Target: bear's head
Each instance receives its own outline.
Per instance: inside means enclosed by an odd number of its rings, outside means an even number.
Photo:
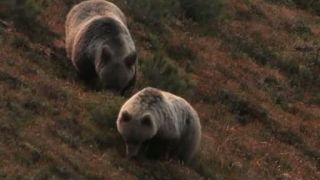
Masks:
[[[125,110],[120,113],[117,122],[117,128],[119,132],[122,136],[125,142],[126,146],[126,154],[128,158],[131,158],[137,155],[143,143],[152,138],[156,135],[157,131],[157,125],[154,120],[154,118],[151,114],[147,112],[140,115],[136,113]]]
[[[129,87],[134,85],[136,75],[136,71],[137,55],[134,43],[130,34],[126,26],[121,23],[111,18],[107,18],[104,22],[104,28],[107,35],[104,41],[98,49],[99,49],[96,53],[95,61],[96,71],[99,79],[103,88],[110,89],[122,93]]]

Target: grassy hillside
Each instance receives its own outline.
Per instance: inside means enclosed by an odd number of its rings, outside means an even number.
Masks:
[[[123,97],[115,95],[108,91],[93,91],[80,80],[70,62],[66,57],[64,49],[64,23],[66,14],[70,8],[81,0],[21,0],[13,7],[13,1],[0,1],[0,179],[182,179],[320,179],[320,21],[318,1],[283,0],[279,1],[271,0],[152,0],[113,0],[128,15],[129,27],[137,46],[139,57],[138,83],[134,90]],[[129,96],[147,86],[152,86],[173,92],[187,99],[199,113],[203,130],[200,152],[191,164],[182,164],[175,161],[128,161],[124,155],[124,144],[115,127],[115,122],[119,109]]]

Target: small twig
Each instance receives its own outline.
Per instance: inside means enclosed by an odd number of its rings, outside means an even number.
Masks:
[[[5,21],[0,19],[0,26],[9,27],[9,23],[8,23]]]

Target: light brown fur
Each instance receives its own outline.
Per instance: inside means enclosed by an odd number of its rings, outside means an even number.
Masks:
[[[87,1],[84,1],[73,7],[70,11],[67,16],[65,27],[66,31],[66,47],[67,55],[71,60],[73,64],[83,78],[90,79],[94,77],[98,78],[103,87],[117,90],[118,91],[123,91],[134,83],[136,72],[136,67],[135,67],[137,56],[135,46],[127,26],[126,18],[120,9],[112,3],[102,0],[91,0]]]
[[[117,126],[118,130],[126,142],[128,157],[135,156],[140,153],[144,153],[157,157],[165,157],[176,158],[185,161],[189,161],[194,155],[198,149],[200,143],[201,131],[201,127],[198,115],[188,102],[182,98],[167,92],[157,89],[148,87],[143,89],[128,100],[122,107],[119,113],[117,121]]]

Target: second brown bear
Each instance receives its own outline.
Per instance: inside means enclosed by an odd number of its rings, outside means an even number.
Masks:
[[[73,64],[78,71],[81,77],[88,80],[97,79],[100,86],[109,89],[122,93],[135,83],[137,57],[135,45],[128,29],[125,16],[119,8],[112,3],[102,0],[90,0],[88,1],[84,1],[73,7],[68,14],[65,26],[66,34],[66,47],[67,55],[71,60]]]

